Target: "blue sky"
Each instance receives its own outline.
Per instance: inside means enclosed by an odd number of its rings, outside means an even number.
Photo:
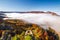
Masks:
[[[53,12],[60,13],[60,0],[0,0],[0,11],[52,11]]]

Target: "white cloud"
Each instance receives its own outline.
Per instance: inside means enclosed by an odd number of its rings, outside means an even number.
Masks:
[[[25,13],[25,14],[13,13],[8,14],[10,13],[6,13],[7,16],[12,18],[6,18],[9,19],[22,19],[28,22],[33,23],[40,25],[43,24],[41,25],[46,25],[47,23],[51,25],[51,29],[52,28],[56,30],[56,32],[60,32],[60,16],[53,16],[50,14],[35,14],[29,13],[31,14]],[[43,26],[44,29],[45,27],[45,29],[49,27],[45,26]]]

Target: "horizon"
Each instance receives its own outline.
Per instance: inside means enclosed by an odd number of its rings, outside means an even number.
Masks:
[[[49,11],[54,12],[58,14],[60,14],[60,0],[0,0],[0,11]]]

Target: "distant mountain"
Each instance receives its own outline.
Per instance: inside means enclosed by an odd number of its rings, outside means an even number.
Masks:
[[[1,10],[0,13],[0,19],[6,18],[6,16]]]
[[[5,15],[2,13],[37,13],[37,14],[41,13],[50,14],[59,16],[57,13],[48,11],[47,12],[41,11],[28,11],[24,12],[14,11],[0,11],[0,14],[3,15]]]

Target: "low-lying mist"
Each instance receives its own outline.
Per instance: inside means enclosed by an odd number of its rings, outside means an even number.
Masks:
[[[9,19],[21,19],[30,23],[34,23],[40,25],[41,25],[42,28],[47,29],[49,28],[47,27],[50,27],[56,31],[56,32],[60,32],[60,16],[57,16],[49,14],[37,14],[27,13],[23,14],[17,13],[5,13],[5,15],[9,18],[4,18],[4,20]]]

